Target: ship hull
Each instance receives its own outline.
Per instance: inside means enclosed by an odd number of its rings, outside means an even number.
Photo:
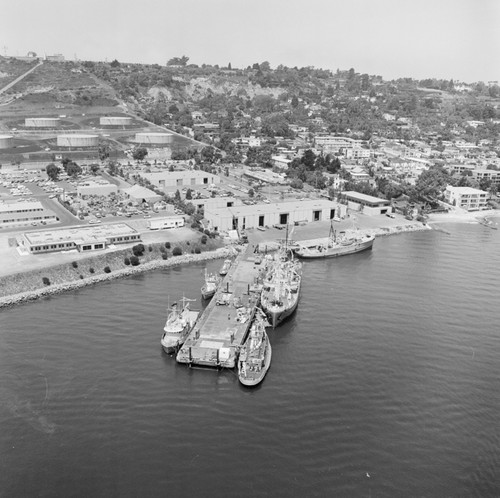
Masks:
[[[340,245],[319,250],[316,248],[312,248],[302,247],[295,250],[295,254],[302,259],[319,259],[332,258],[356,253],[371,249],[374,241],[374,237],[369,237],[371,238],[345,246]]]
[[[297,297],[289,306],[285,307],[281,307],[277,309],[266,305],[266,301],[265,300],[261,302],[262,309],[264,310],[269,319],[271,325],[273,329],[280,325],[284,321],[293,314],[296,309],[298,305],[299,297],[299,290],[297,293]]]
[[[266,344],[266,351],[264,357],[264,364],[262,368],[257,375],[247,376],[243,375],[239,367],[238,377],[241,384],[247,387],[252,387],[256,386],[262,382],[267,373],[269,369],[271,364],[272,354],[272,349],[269,340],[266,335],[267,346]]]

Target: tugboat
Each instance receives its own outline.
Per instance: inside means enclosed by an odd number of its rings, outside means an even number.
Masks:
[[[246,386],[256,386],[263,380],[271,364],[272,350],[265,328],[268,324],[263,312],[258,312],[252,325],[247,339],[244,344],[239,356],[238,365],[238,377],[240,382]]]
[[[201,294],[203,299],[210,299],[215,293],[221,280],[221,279],[214,274],[209,274],[205,268],[205,284],[201,288]]]
[[[191,330],[195,324],[200,312],[196,310],[191,310],[189,306],[189,301],[195,301],[184,297],[182,299],[182,306],[180,310],[176,303],[173,304],[169,312],[164,328],[164,332],[161,339],[161,344],[163,349],[167,354],[171,354],[179,350],[179,349],[185,341]]]

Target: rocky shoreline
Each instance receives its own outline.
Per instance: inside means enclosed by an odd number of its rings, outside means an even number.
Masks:
[[[189,254],[173,257],[166,260],[161,259],[148,262],[137,266],[129,267],[111,272],[65,283],[48,286],[34,290],[6,296],[0,298],[0,309],[36,300],[40,298],[78,289],[103,282],[146,272],[162,268],[167,268],[192,263],[225,258],[235,255],[238,251],[235,247],[229,246],[212,251],[196,254]]]

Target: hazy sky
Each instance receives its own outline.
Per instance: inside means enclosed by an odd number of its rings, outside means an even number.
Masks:
[[[407,76],[417,78],[433,77],[460,80],[468,82],[500,80],[500,0],[176,0],[22,0],[6,1],[0,3],[0,54],[23,55],[32,49],[40,55],[60,53],[71,59],[100,60],[165,64],[171,57],[187,55],[191,62],[246,67],[256,62],[269,61],[272,67],[282,64],[288,66],[313,66],[332,70],[355,68],[357,72],[381,75],[387,79]]]

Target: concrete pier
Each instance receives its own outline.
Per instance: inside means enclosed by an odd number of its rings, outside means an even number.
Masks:
[[[259,302],[262,287],[261,280],[265,271],[263,256],[254,255],[249,246],[246,251],[240,254],[234,261],[228,273],[222,281],[216,293],[196,324],[182,347],[179,351],[176,358],[179,363],[212,367],[234,368],[236,363],[239,352],[245,340],[257,306]]]

